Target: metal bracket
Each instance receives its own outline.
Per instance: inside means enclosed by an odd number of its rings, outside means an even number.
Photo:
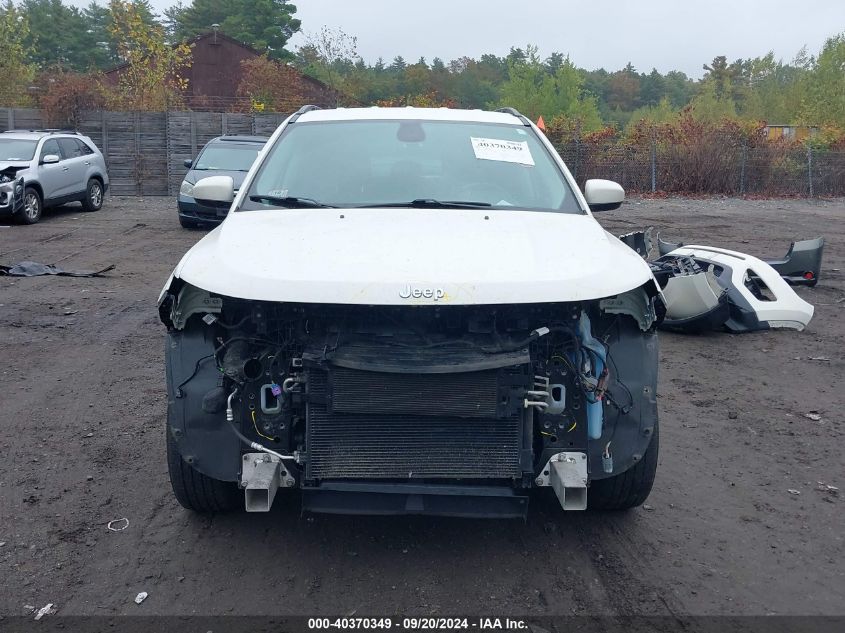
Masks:
[[[242,471],[240,484],[245,492],[245,508],[247,512],[269,512],[276,493],[279,487],[295,487],[296,481],[286,469],[278,457],[265,453],[249,453],[242,456]]]
[[[587,466],[587,457],[586,453],[562,452],[552,456],[546,466],[535,480],[535,484],[540,487],[552,486],[564,510],[587,510],[587,483],[588,479]]]

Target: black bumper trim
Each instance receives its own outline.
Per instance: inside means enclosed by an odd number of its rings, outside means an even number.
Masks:
[[[508,487],[500,486],[464,486],[429,484],[325,482],[317,486],[304,488],[302,505],[303,511],[317,513],[361,515],[419,515],[473,518],[526,518],[529,498]]]

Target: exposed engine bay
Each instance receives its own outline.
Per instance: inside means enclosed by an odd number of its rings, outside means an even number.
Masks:
[[[417,512],[471,516],[524,516],[530,487],[553,487],[565,509],[586,509],[588,484],[621,474],[642,459],[656,430],[657,328],[663,308],[653,283],[609,299],[578,303],[478,306],[371,306],[271,303],[215,296],[177,280],[160,305],[161,319],[168,325],[167,360],[169,403],[168,428],[185,462],[212,479],[237,483],[246,490],[246,510],[268,511],[277,488],[302,488],[305,511],[386,513]]]

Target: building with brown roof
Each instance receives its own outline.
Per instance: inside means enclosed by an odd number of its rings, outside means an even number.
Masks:
[[[208,32],[190,40],[192,54],[191,63],[181,74],[187,81],[187,88],[184,94],[185,103],[191,110],[210,111],[241,111],[250,109],[253,105],[247,97],[237,94],[243,74],[242,62],[262,57],[260,53],[250,46],[240,42],[220,32]],[[280,80],[290,84],[291,99],[285,103],[285,107],[295,109],[300,105],[313,104],[325,107],[334,107],[339,103],[339,94],[321,81],[303,74],[293,67],[278,62]],[[105,72],[105,79],[116,85],[128,64],[123,64]]]

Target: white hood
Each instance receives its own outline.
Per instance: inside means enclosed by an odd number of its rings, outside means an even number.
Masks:
[[[544,212],[434,209],[324,209],[280,210],[232,212],[223,223],[188,251],[173,275],[203,290],[225,296],[276,302],[388,305],[460,304],[469,305],[562,302],[588,300],[616,295],[640,286],[653,278],[646,262],[616,238],[605,232],[591,216]]]

